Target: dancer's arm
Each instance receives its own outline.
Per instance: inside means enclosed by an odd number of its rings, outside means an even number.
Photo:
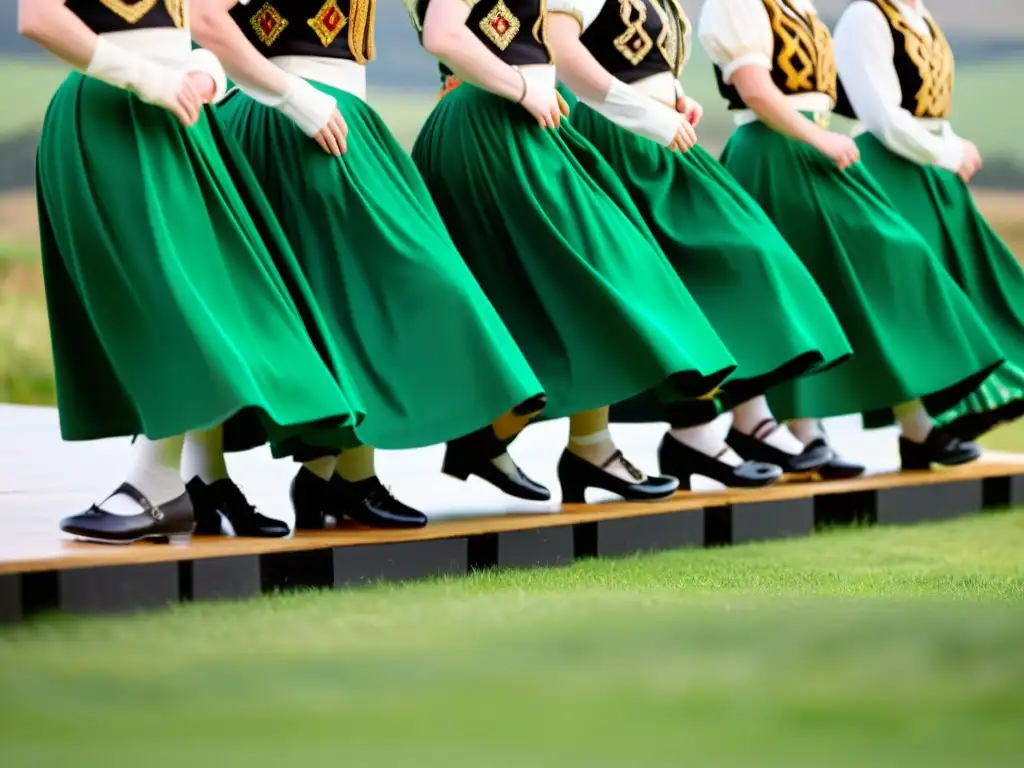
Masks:
[[[632,89],[629,85],[616,78],[597,61],[580,40],[583,31],[601,10],[605,0],[548,0],[547,40],[554,53],[559,77],[583,102],[613,122],[630,131],[674,149],[688,150],[697,142],[694,130],[685,117],[674,109]]]
[[[863,125],[893,152],[915,163],[937,165],[959,174],[967,181],[980,166],[980,158],[974,145],[964,141],[949,129],[938,135],[926,129],[909,111],[902,108],[903,95],[894,61],[894,44],[889,25],[879,7],[870,2],[858,2],[849,6],[840,19],[834,35],[836,63],[848,97],[856,115]]]
[[[773,44],[770,23],[765,7],[760,0],[707,0],[702,10],[699,27],[699,38],[712,60],[721,70],[724,82],[734,85],[745,104],[762,121],[780,133],[811,145],[833,160],[839,168],[844,168],[859,160],[859,152],[852,138],[825,130],[796,110],[771,79]]]
[[[338,109],[336,100],[298,77],[286,73],[263,56],[247,39],[229,13],[240,0],[191,0],[191,20],[192,34],[197,42],[214,53],[232,79],[240,85],[245,92],[261,103],[277,109],[294,121],[305,134],[315,139],[326,152],[337,156],[345,152],[347,129]],[[244,5],[250,0],[241,0]]]
[[[190,126],[198,120],[204,99],[200,91],[200,80],[126,50],[97,35],[76,15],[65,7],[65,0],[18,0],[18,33],[35,42],[77,70],[116,87],[132,91],[144,101],[171,111],[183,125]]]
[[[519,103],[544,127],[558,127],[561,116],[569,114],[566,105],[554,89],[529,88],[525,77],[513,67],[503,62],[469,31],[466,23],[475,0],[431,0],[422,23],[422,42],[425,49],[451,69],[460,78],[506,99]]]

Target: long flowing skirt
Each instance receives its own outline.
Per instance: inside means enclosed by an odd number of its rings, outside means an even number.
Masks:
[[[503,323],[454,247],[419,173],[375,111],[357,96],[316,83],[312,84],[337,99],[348,128],[348,152],[340,158],[330,157],[281,113],[235,91],[219,108],[220,115],[243,148],[290,241],[330,329],[330,341],[355,381],[367,414],[357,433],[362,441],[381,448],[396,449],[430,445],[470,433],[543,390]],[[321,433],[315,442],[328,442]]]
[[[37,185],[43,261],[62,433],[70,441],[140,434],[156,439],[227,422],[229,445],[240,449],[301,432],[312,423],[350,428],[360,419],[361,407],[344,371],[325,344],[325,328],[286,241],[243,158],[208,109],[195,126],[183,130],[169,112],[145,104],[127,92],[72,73],[56,93],[46,117],[39,148]]]
[[[715,389],[735,369],[734,361],[654,241],[603,189],[617,185],[614,173],[589,143],[567,124],[558,130],[542,130],[521,107],[470,85],[459,85],[444,96],[426,121],[412,154],[461,254],[515,338],[550,397],[546,415],[553,418],[626,400],[644,391],[662,388],[666,397],[696,397]]]
[[[786,382],[772,391],[770,401],[779,418],[818,417],[884,411],[901,402],[922,398],[931,413],[941,413],[972,393],[1004,360],[998,345],[967,298],[913,228],[894,211],[862,163],[841,172],[814,148],[779,134],[759,122],[740,127],[731,138],[722,157],[725,167],[762,207],[804,263],[832,306],[855,352],[852,361],[819,375]]]
[[[1024,415],[1024,269],[977,209],[969,189],[957,175],[944,169],[912,163],[894,154],[872,135],[866,133],[857,138],[863,162],[899,212],[921,235],[940,259],[951,276],[965,292],[1007,358],[1007,362],[999,368],[973,393],[939,416],[938,420],[963,437],[973,438],[1001,422]]]

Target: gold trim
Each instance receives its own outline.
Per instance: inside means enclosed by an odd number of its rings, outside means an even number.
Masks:
[[[324,47],[329,48],[335,41],[348,22],[347,18],[342,11],[335,0],[326,0],[315,16],[307,20],[308,25],[314,32]],[[332,28],[328,23],[332,18],[337,22]]]
[[[915,96],[915,116],[945,119],[951,114],[955,80],[955,62],[951,47],[938,25],[929,17],[924,18],[931,32],[931,39],[920,34],[907,21],[899,9],[885,0],[876,0],[876,3],[886,16],[890,25],[905,38],[905,50],[919,74],[922,84]]]
[[[189,5],[188,0],[164,0],[164,4],[176,28],[185,29],[189,27]]]
[[[138,2],[130,3],[123,0],[99,0],[102,4],[129,24],[135,24],[156,7],[160,0],[138,0]]]
[[[631,64],[635,66],[642,62],[654,46],[654,42],[643,26],[647,18],[647,7],[644,0],[619,0],[620,7],[619,11],[620,19],[626,26],[626,30],[612,41],[614,46]],[[637,20],[631,20],[632,10],[637,12]]]
[[[267,2],[250,18],[250,25],[262,43],[268,47],[273,45],[287,26],[289,22],[274,7],[271,3]],[[263,24],[264,19],[273,23],[268,31]]]
[[[498,0],[498,2],[487,15],[482,18],[478,25],[481,30],[496,47],[502,51],[506,50],[521,28],[521,22],[502,0]]]
[[[776,66],[786,77],[785,87],[790,93],[811,92],[821,92],[827,94],[835,101],[837,94],[837,80],[832,41],[828,28],[812,13],[803,14],[787,0],[762,0],[769,15],[773,36],[782,43],[782,49],[776,57]],[[783,5],[793,15],[787,14],[783,9]]]
[[[532,29],[532,34],[535,41],[542,45],[545,49],[549,64],[554,62],[554,54],[547,41],[546,36],[546,24],[548,13],[547,11],[546,0],[540,0],[538,17]],[[581,30],[583,25],[581,15],[578,20],[580,20]]]
[[[580,27],[581,34],[585,31],[584,28],[585,25],[583,16],[581,12],[577,10],[562,10],[560,9],[549,12],[552,14],[557,14],[568,15],[576,20]]]
[[[350,12],[348,39],[350,51],[357,63],[364,64],[371,60],[375,57],[375,51],[374,28],[375,22],[376,0],[351,0],[349,8]]]
[[[649,0],[650,4],[661,21],[662,29],[657,38],[656,45],[674,75],[678,78],[682,72],[685,56],[685,42],[689,21],[677,0]]]

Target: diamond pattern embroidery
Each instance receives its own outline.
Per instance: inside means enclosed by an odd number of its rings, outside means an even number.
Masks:
[[[307,20],[308,25],[312,28],[325,48],[331,46],[348,21],[335,0],[327,0],[318,12],[315,17]]]
[[[484,33],[500,50],[504,51],[510,44],[520,29],[521,23],[504,2],[500,0],[480,22],[479,27]]]
[[[250,20],[251,25],[261,42],[268,47],[272,46],[289,23],[268,1],[256,13]]]

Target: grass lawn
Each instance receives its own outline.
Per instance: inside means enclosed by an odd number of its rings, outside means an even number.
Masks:
[[[245,764],[272,765],[324,760],[366,766],[544,766],[793,765],[1012,766],[1024,758],[1024,512],[905,529],[839,530],[801,541],[580,563],[563,570],[498,572],[424,584],[280,596],[242,603],[190,605],[154,615],[86,620],[53,618],[0,632],[0,760],[9,765]]]

